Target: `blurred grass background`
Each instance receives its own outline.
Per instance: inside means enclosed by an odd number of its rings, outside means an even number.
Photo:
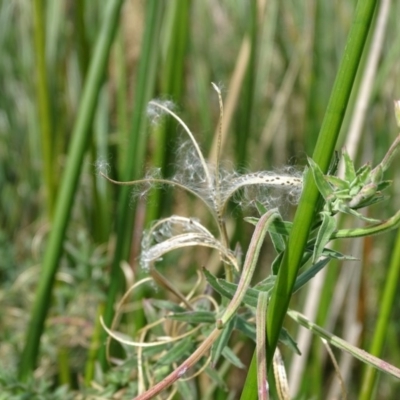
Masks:
[[[105,339],[96,325],[100,312],[110,320],[115,302],[127,285],[119,267],[122,260],[128,261],[133,272],[140,273],[137,261],[142,230],[155,218],[172,214],[197,215],[197,206],[188,196],[164,190],[152,193],[147,201],[131,202],[131,189],[110,185],[96,174],[96,166],[107,165],[110,176],[122,180],[131,180],[143,176],[147,167],[159,167],[167,177],[172,174],[181,131],[170,120],[154,127],[145,118],[146,103],[153,97],[174,101],[178,113],[191,128],[205,153],[215,158],[215,133],[219,113],[217,97],[211,87],[211,81],[221,85],[225,106],[223,157],[242,171],[279,168],[289,164],[303,166],[313,149],[341,56],[356,2],[292,1],[263,0],[248,2],[230,0],[208,1],[171,0],[166,2],[132,0],[123,2],[116,33],[96,101],[96,108],[89,128],[87,146],[59,259],[35,374],[54,386],[66,384],[75,389],[101,376],[94,361],[99,359],[106,370],[104,354],[97,355],[97,342]],[[104,1],[54,1],[0,0],[0,272],[1,324],[0,353],[2,374],[16,375],[25,341],[46,245],[51,234],[55,206],[68,158],[68,151],[97,41],[106,18]],[[343,265],[334,262],[327,270],[314,314],[318,323],[368,349],[374,331],[396,232],[380,237],[367,238],[340,250],[360,257],[361,262]],[[377,53],[377,67],[367,84],[370,89],[354,154],[359,162],[379,162],[397,134],[392,102],[400,97],[400,28],[397,22],[400,9],[399,2],[384,2],[388,7],[381,48]],[[290,377],[303,397],[333,398],[337,390],[331,364],[324,354],[320,343],[314,340],[298,366],[288,353],[284,355]],[[398,313],[400,300],[397,295],[382,358],[398,366],[400,358]],[[194,278],[196,270],[209,256],[196,252],[196,257],[176,260],[177,266],[164,266],[171,280],[183,281]],[[395,181],[384,207],[371,208],[370,215],[383,220],[397,211],[400,197],[397,158],[387,176]],[[246,249],[253,228],[243,223],[241,210],[232,207],[228,223],[234,238]],[[350,135],[363,73],[370,64],[368,56],[373,40],[371,36],[358,79],[359,91],[355,91],[342,134],[342,145]],[[357,361],[342,367],[351,394],[360,392],[362,367]],[[381,376],[375,398],[395,399],[400,385],[391,378]],[[299,309],[313,304],[305,290],[294,299],[292,307]],[[131,322],[133,332],[140,326],[140,316]],[[249,359],[252,351],[245,349],[242,358]],[[271,259],[266,245],[265,263]],[[228,380],[233,392],[240,389]],[[343,225],[350,225],[352,220],[342,220]],[[288,325],[295,336],[297,327]],[[215,391],[215,398],[226,396]],[[377,16],[373,26],[378,29]]]

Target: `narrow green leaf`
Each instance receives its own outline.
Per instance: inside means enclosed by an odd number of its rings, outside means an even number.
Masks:
[[[284,253],[280,253],[274,260],[271,265],[271,268],[273,275],[277,275],[279,270],[280,264],[281,264]]]
[[[279,342],[285,345],[290,349],[296,354],[301,356],[301,353],[295,341],[291,336],[288,331],[284,328],[282,328],[280,334],[279,338]]]
[[[311,267],[297,277],[293,292],[294,293],[297,291],[307,283],[321,270],[327,265],[330,260],[328,259],[330,258],[326,258],[319,261]]]
[[[268,210],[267,209],[263,204],[258,201],[256,201],[256,207],[260,215],[261,216],[265,214]]]
[[[342,200],[348,201],[352,199],[354,195],[350,195],[349,192],[350,194],[349,190],[342,190],[340,191],[335,191],[334,196],[335,196],[335,200]]]
[[[354,196],[348,203],[349,208],[360,208],[360,203],[363,203],[368,202],[369,199],[374,199],[372,198],[376,195],[377,189],[377,185],[374,183],[369,183],[361,188],[361,190],[356,194]]]
[[[276,276],[274,275],[269,275],[269,276],[258,283],[252,288],[259,291],[268,292],[273,288],[273,287],[276,281]]]
[[[234,295],[230,293],[226,290],[221,287],[219,283],[217,278],[213,275],[206,269],[203,266],[203,272],[207,281],[214,290],[222,296],[226,298],[231,299]]]
[[[259,218],[255,217],[245,217],[244,220],[245,221],[255,226],[256,226],[257,222],[258,222]]]
[[[220,376],[219,372],[215,369],[210,367],[211,366],[207,366],[205,370],[206,373],[217,385],[219,387],[223,390],[226,391],[228,390],[227,385],[224,379]]]
[[[225,325],[221,334],[218,338],[214,343],[211,349],[211,365],[214,369],[223,351],[228,344],[230,338],[233,330],[234,329],[235,321],[234,323],[235,318],[231,320]]]
[[[171,301],[164,300],[158,299],[152,299],[147,301],[153,305],[153,306],[161,310],[169,311],[174,312],[183,312],[187,311],[186,309]]]
[[[371,172],[371,165],[368,163],[366,163],[358,169],[356,173],[357,175],[357,180],[358,178],[360,182],[366,182]]]
[[[179,380],[176,382],[177,388],[177,390],[179,394],[181,399],[195,399],[196,397],[196,393],[197,391],[193,381],[191,380],[187,381],[183,380]]]
[[[245,366],[236,354],[227,346],[225,346],[222,352],[223,357],[226,359],[233,365],[240,369],[244,369],[246,367]]]
[[[156,369],[160,366],[167,365],[171,365],[178,362],[188,355],[193,347],[193,341],[190,337],[182,340],[176,343],[174,343],[172,347],[156,362],[155,367]]]
[[[144,300],[142,302],[143,311],[146,318],[147,323],[151,324],[152,323],[158,321],[160,318],[160,313],[154,306],[150,301]],[[157,335],[162,335],[165,333],[161,324],[159,324],[154,327],[154,333]]]
[[[381,193],[377,192],[374,197],[362,201],[356,206],[353,208],[356,210],[377,204],[384,201],[388,200],[389,197],[387,196],[382,195]]]
[[[338,177],[331,175],[326,175],[325,178],[328,182],[329,183],[339,190],[348,191],[350,186],[348,182]]]
[[[324,175],[322,171],[318,165],[316,164],[312,158],[308,157],[308,162],[314,178],[314,181],[320,193],[327,202],[331,199],[333,194],[333,190],[329,184],[326,180]]]
[[[245,292],[244,297],[243,295],[242,303],[246,304],[246,305],[251,307],[255,307],[257,306],[257,302],[260,291],[256,290],[252,288],[248,288]],[[226,281],[222,279],[219,279],[218,282],[219,283],[221,288],[227,292],[233,297],[236,292],[238,289],[238,285]]]
[[[342,151],[342,156],[344,163],[344,169],[345,179],[346,181],[351,183],[352,182],[356,179],[356,172],[354,166],[354,164],[350,157],[345,148]]]
[[[287,236],[289,236],[291,230],[293,225],[292,222],[280,220],[278,219],[272,222],[269,228],[269,232],[271,232]]]
[[[331,259],[344,260],[353,261],[360,260],[356,257],[354,257],[350,255],[346,255],[339,252],[333,249],[328,248],[324,248],[322,254],[320,255]]]
[[[336,336],[314,323],[309,320],[302,314],[292,310],[288,310],[288,315],[294,320],[320,337],[325,339],[330,344],[352,355],[356,358],[365,363],[376,368],[385,373],[400,379],[400,369],[368,353],[364,350],[360,349],[355,346]]]
[[[230,283],[222,279],[218,279],[210,280],[206,275],[206,279],[213,288],[215,290],[221,295],[231,300],[234,296],[237,290],[238,284]],[[256,307],[257,303],[258,292],[253,289],[248,289],[245,294],[242,301],[247,305],[252,307]]]
[[[269,234],[270,236],[275,250],[278,254],[283,252],[285,250],[286,246],[285,241],[283,237],[283,235],[269,231]]]
[[[254,343],[256,340],[256,330],[254,324],[250,323],[240,316],[236,316],[235,319],[235,329],[236,329],[241,332],[247,337],[251,339]]]
[[[382,223],[376,224],[362,228],[350,229],[342,229],[337,231],[332,235],[332,239],[345,238],[350,238],[367,236],[379,234],[389,231],[396,228],[400,225],[400,210],[395,215],[390,218]]]
[[[323,250],[330,240],[332,234],[336,229],[336,219],[329,213],[325,211],[320,213],[322,216],[322,223],[318,231],[312,259],[312,262],[315,263],[322,254]]]
[[[163,343],[165,344],[160,344],[156,346],[150,347],[146,347],[142,349],[142,353],[143,357],[147,358],[151,358],[152,357],[157,356],[164,351],[166,351],[170,348],[171,344],[169,343]],[[133,348],[130,346],[125,345],[126,347],[124,348],[128,347]],[[131,339],[128,335],[127,340]]]
[[[382,221],[376,219],[367,217],[346,205],[342,203],[338,203],[337,208],[340,212],[352,215],[360,219],[361,220],[372,223],[378,223]]]
[[[292,223],[288,221],[282,221],[284,220],[275,219],[271,224],[268,230],[270,234],[289,236],[291,228],[292,228]],[[244,220],[249,223],[255,226],[259,220],[259,218],[253,217],[245,217]]]
[[[215,317],[215,313],[210,311],[185,311],[187,312],[176,313],[167,315],[167,319],[172,319],[178,321],[187,322],[192,324],[209,323],[214,323],[216,319]]]
[[[385,180],[380,182],[379,182],[377,186],[377,190],[381,192],[385,190],[392,185],[393,181],[391,180]]]
[[[366,179],[360,179],[358,176],[357,179],[350,184],[350,189],[348,193],[351,197],[352,197],[356,196],[359,192],[365,185],[368,182],[369,178],[370,177],[366,177]]]

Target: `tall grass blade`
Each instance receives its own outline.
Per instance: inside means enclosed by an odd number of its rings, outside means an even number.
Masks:
[[[184,64],[187,44],[189,37],[189,17],[190,5],[188,0],[173,0],[167,3],[164,21],[164,28],[162,36],[166,38],[165,43],[164,60],[160,83],[162,96],[165,96],[177,104],[181,101],[184,82]],[[162,176],[170,176],[168,169],[170,169],[169,165],[174,161],[174,156],[171,145],[176,137],[176,122],[167,119],[162,123],[155,127],[155,146],[151,164],[162,169]],[[147,213],[146,218],[147,222],[151,222],[159,218],[161,213],[167,202],[165,200],[165,192],[163,195],[165,201],[161,201],[161,191],[155,190],[150,194],[147,204]]]
[[[44,328],[44,324],[49,307],[54,279],[62,252],[62,247],[71,211],[80,173],[82,162],[89,139],[90,127],[95,109],[98,95],[103,80],[110,48],[119,19],[119,15],[123,0],[109,0],[89,71],[73,132],[66,168],[61,183],[60,191],[57,200],[52,228],[44,257],[39,285],[37,290],[26,341],[20,363],[19,376],[21,380],[27,380],[35,367],[39,350],[40,338]]]
[[[36,88],[39,120],[41,133],[43,182],[45,182],[46,192],[47,211],[50,219],[52,219],[56,194],[55,176],[53,172],[53,151],[52,124],[50,106],[48,80],[48,74],[46,62],[46,35],[45,28],[46,26],[44,18],[45,9],[43,0],[34,0],[34,39],[36,63]]]
[[[376,4],[376,0],[366,0],[358,3],[344,53],[324,118],[313,155],[314,160],[325,174],[328,170],[351,91]],[[295,216],[293,226],[288,243],[279,271],[275,288],[272,295],[267,314],[267,335],[268,339],[267,358],[267,365],[270,366],[279,335],[288,307],[310,229],[314,219],[314,215],[319,195],[318,190],[312,178],[310,171],[305,176],[303,192]],[[257,389],[246,381],[241,399],[257,399]],[[252,382],[256,380],[255,362],[252,362],[248,375]]]
[[[368,352],[374,356],[380,356],[387,339],[387,333],[389,325],[390,316],[394,305],[394,301],[398,290],[398,285],[400,277],[400,231],[399,229],[395,243],[393,247],[394,250],[392,254],[388,273],[382,293],[383,293],[378,314],[378,319],[371,346]],[[370,399],[376,382],[377,374],[377,370],[371,366],[367,366],[363,374],[360,396],[360,400],[365,400]]]
[[[163,3],[153,0],[149,0],[146,4],[145,30],[143,40],[135,96],[135,107],[132,119],[131,136],[121,176],[121,181],[135,180],[141,176],[145,155],[147,139],[145,134],[146,124],[146,107],[154,92],[159,42],[159,27],[161,22]],[[110,326],[114,315],[114,306],[117,295],[123,288],[123,278],[120,268],[120,262],[129,257],[133,229],[134,215],[134,209],[129,206],[131,194],[129,186],[122,186],[119,194],[117,216],[117,240],[111,272],[111,280],[105,307],[104,320],[106,326]],[[105,348],[100,349],[100,359],[103,369],[107,368]],[[108,333],[103,332],[103,342]]]

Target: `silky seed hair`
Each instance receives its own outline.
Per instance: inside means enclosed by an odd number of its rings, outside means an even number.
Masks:
[[[183,129],[188,138],[178,147],[177,156],[176,173],[168,179],[161,177],[160,169],[155,168],[148,171],[143,179],[136,181],[120,183],[134,186],[132,198],[147,196],[148,189],[161,188],[166,185],[178,187],[195,195],[203,201],[214,214],[220,232],[220,242],[210,233],[200,232],[197,223],[190,223],[190,219],[180,220],[174,216],[155,224],[143,237],[142,246],[142,264],[145,269],[149,269],[149,264],[158,260],[167,252],[179,247],[184,247],[188,245],[203,245],[219,249],[221,253],[221,259],[227,260],[237,268],[237,264],[229,249],[224,219],[228,202],[232,200],[238,203],[241,208],[251,206],[258,202],[264,204],[267,208],[279,202],[281,207],[283,194],[292,203],[296,203],[302,190],[302,174],[294,168],[288,166],[280,171],[261,171],[241,174],[221,163],[221,134],[223,119],[223,103],[220,89],[213,83],[214,89],[217,93],[219,102],[220,114],[217,144],[217,156],[215,164],[208,162],[205,158],[193,134],[185,123],[176,113],[174,104],[170,101],[156,100],[150,101],[147,111],[151,124],[158,123],[163,115],[167,114],[176,120]],[[180,238],[176,230],[177,225],[182,229],[186,237]],[[97,168],[103,172],[106,168],[105,164],[99,160]],[[119,183],[109,178],[112,182]],[[100,172],[105,176],[108,174]]]
[[[262,171],[245,174],[240,174],[235,171],[229,171],[221,166],[221,133],[223,117],[223,103],[220,89],[213,83],[213,88],[217,92],[220,110],[220,114],[217,145],[217,155],[216,164],[213,165],[206,161],[200,148],[193,134],[180,117],[173,111],[175,107],[172,102],[155,100],[149,103],[148,113],[151,120],[157,120],[163,115],[168,114],[177,120],[189,137],[190,141],[185,141],[178,147],[177,156],[176,172],[171,180],[189,188],[191,191],[195,192],[209,204],[216,214],[218,220],[222,223],[223,215],[228,201],[235,195],[234,199],[238,200],[241,205],[250,205],[257,201],[265,205],[273,204],[286,192],[291,203],[296,203],[302,190],[302,178],[300,173],[292,167],[285,168],[282,172]],[[279,190],[279,193],[272,197],[268,195],[268,190],[246,191],[248,187],[269,188]],[[243,189],[243,198],[235,193]],[[250,195],[257,197],[249,200]]]

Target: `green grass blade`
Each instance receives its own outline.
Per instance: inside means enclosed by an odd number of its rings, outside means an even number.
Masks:
[[[23,380],[28,379],[35,367],[39,348],[40,338],[43,332],[45,319],[48,311],[53,284],[62,251],[63,242],[71,211],[80,173],[82,162],[89,139],[90,128],[100,88],[103,81],[109,52],[119,19],[119,15],[123,0],[109,0],[105,16],[93,56],[74,128],[66,167],[56,205],[54,219],[51,232],[44,257],[39,285],[37,290],[26,341],[20,364],[19,377]]]
[[[123,29],[120,28],[117,34],[115,49],[116,69],[117,93],[116,104],[117,108],[118,140],[118,175],[122,174],[124,162],[127,156],[127,143],[129,143],[129,136],[130,126],[128,106],[128,75],[125,51],[126,42],[124,41]]]
[[[344,116],[351,91],[376,4],[376,0],[366,0],[358,3],[346,46],[321,128],[313,156],[314,160],[324,173],[327,173]],[[310,229],[313,223],[315,210],[319,196],[319,193],[309,170],[305,176],[304,189],[295,217],[287,248],[280,267],[276,285],[272,295],[267,314],[267,333],[268,341],[267,358],[268,366],[270,366],[279,335],[288,307]],[[241,399],[257,399],[257,389],[249,382],[254,382],[256,378],[255,364],[254,362],[248,374],[250,381],[246,381]]]
[[[338,73],[313,155],[314,160],[324,173],[327,173],[350,95],[357,69],[375,7],[376,1],[371,0],[358,3],[342,61]],[[319,194],[318,190],[309,170],[305,178],[304,190],[295,216],[292,230],[289,239],[288,246],[279,271],[276,288],[273,292],[269,309],[267,321],[267,329],[269,345],[268,352],[268,361],[270,362],[287,309],[302,257],[304,249],[313,220]]]
[[[187,44],[189,37],[189,18],[190,4],[188,0],[175,0],[167,3],[164,21],[164,28],[162,36],[166,37],[165,44],[165,55],[160,82],[162,96],[165,96],[177,104],[181,101],[184,83],[184,66]],[[174,161],[175,154],[172,149],[171,143],[173,143],[177,135],[176,122],[167,118],[163,123],[155,126],[154,130],[155,136],[153,140],[157,144],[155,147],[151,165],[162,168],[162,176],[170,176],[170,166]],[[154,190],[148,198],[147,209],[146,222],[149,223],[159,218],[163,208],[168,201],[165,201],[166,195],[159,190]]]
[[[251,2],[248,10],[249,14],[247,31],[246,35],[249,37],[251,44],[250,56],[244,81],[242,88],[240,103],[240,108],[238,114],[236,134],[236,162],[239,168],[243,168],[247,162],[248,152],[248,146],[251,129],[254,98],[254,91],[256,59],[257,41],[258,26],[257,25],[257,2]]]
[[[142,44],[142,48],[137,79],[137,86],[135,94],[135,109],[133,115],[131,130],[131,139],[128,146],[127,156],[123,163],[123,168],[120,180],[125,181],[138,179],[141,175],[145,156],[147,138],[145,132],[147,122],[145,112],[147,105],[153,94],[155,83],[158,52],[159,30],[162,14],[163,4],[155,0],[149,0],[146,4],[145,30]],[[132,234],[132,228],[134,216],[134,209],[129,206],[131,195],[131,190],[129,186],[122,186],[119,195],[117,217],[117,240],[111,272],[111,280],[106,303],[104,317],[105,326],[110,326],[114,313],[114,306],[117,295],[123,288],[122,274],[120,268],[120,262],[129,257]],[[103,368],[107,368],[106,354],[104,345],[100,352],[100,361]],[[108,333],[103,332],[103,340]]]
[[[48,215],[52,219],[56,194],[55,177],[53,173],[53,149],[52,126],[50,106],[47,68],[46,61],[45,38],[46,37],[44,15],[45,9],[43,0],[34,0],[34,39],[36,62],[36,89],[40,128],[41,132],[43,181],[46,187],[46,196]]]
[[[380,309],[378,313],[378,320],[369,352],[371,354],[378,357],[380,356],[387,339],[387,334],[391,311],[393,310],[394,302],[398,290],[398,286],[400,275],[400,229],[398,232],[396,241],[393,247],[394,250],[392,254],[390,265],[385,285],[383,289],[383,296],[380,302]],[[367,366],[363,374],[360,397],[360,400],[366,400],[371,398],[376,380],[377,370],[371,366]]]

